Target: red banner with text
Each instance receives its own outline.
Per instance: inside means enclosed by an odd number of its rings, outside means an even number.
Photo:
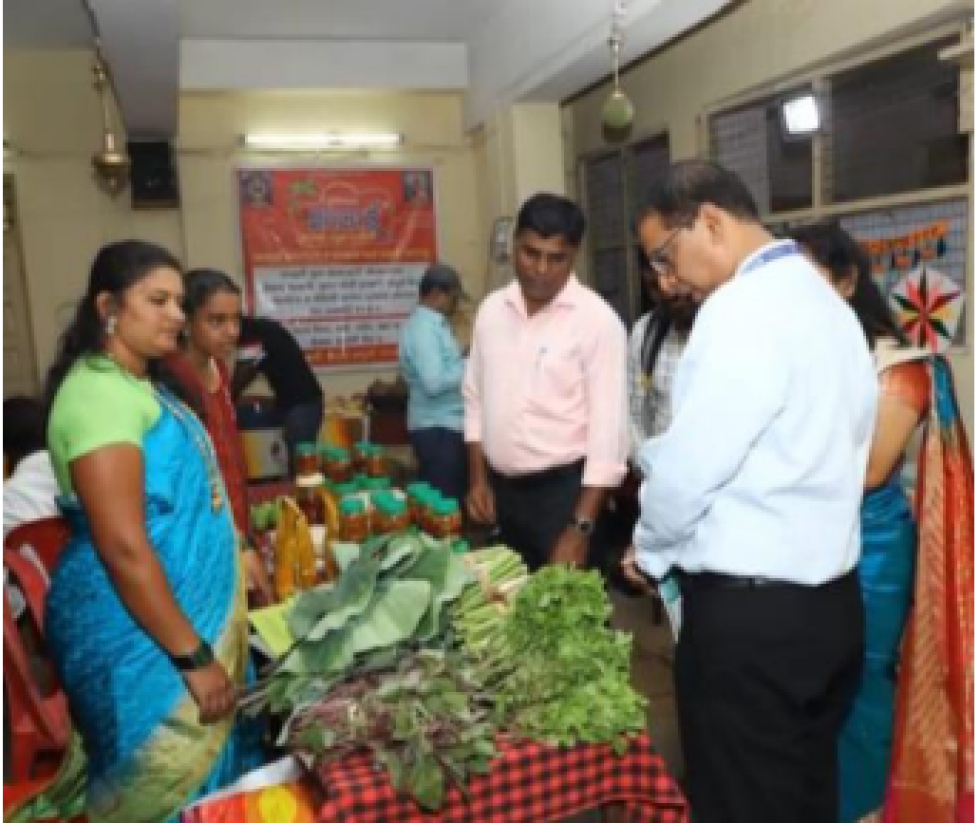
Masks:
[[[253,314],[275,318],[289,328],[304,349],[311,364],[320,369],[396,363],[398,331],[417,301],[417,285],[427,265],[437,259],[437,238],[431,169],[415,168],[331,169],[249,169],[237,170],[246,300]]]

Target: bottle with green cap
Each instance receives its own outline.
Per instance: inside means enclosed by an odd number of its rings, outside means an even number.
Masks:
[[[390,490],[391,482],[389,478],[385,477],[366,477],[363,484],[363,490],[374,492],[381,491]]]
[[[362,439],[354,444],[353,451],[354,464],[359,471],[363,471],[366,458],[372,447],[371,443]]]
[[[296,445],[294,453],[294,466],[296,476],[310,475],[318,473],[320,469],[318,451],[316,443],[300,443]]]
[[[342,499],[357,495],[359,491],[358,485],[351,481],[335,483],[336,494]]]
[[[390,495],[384,499],[382,509],[382,527],[386,533],[392,533],[404,531],[411,525],[411,520],[407,506],[404,501]]]
[[[370,537],[370,518],[363,501],[358,498],[351,497],[342,500],[339,505],[339,534],[340,540],[347,542],[362,543]]]
[[[432,502],[431,506],[432,514],[432,527],[431,532],[434,537],[441,538],[457,538],[461,536],[462,528],[462,515],[457,501],[453,499],[439,499]]]
[[[364,451],[363,466],[363,471],[368,475],[372,477],[382,477],[387,476],[387,469],[382,448],[375,445],[372,445]]]

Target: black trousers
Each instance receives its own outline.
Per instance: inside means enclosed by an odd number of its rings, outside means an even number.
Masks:
[[[584,461],[518,477],[507,477],[492,470],[488,471],[494,494],[501,542],[518,552],[532,571],[547,563],[554,543],[571,521],[580,495],[584,466]]]
[[[419,479],[428,483],[445,497],[455,499],[462,506],[465,501],[467,478],[467,453],[462,433],[445,427],[428,427],[410,431],[409,436],[416,457]]]
[[[855,572],[822,587],[786,585],[733,588],[720,586],[702,574],[682,578],[683,607],[682,628],[675,656],[675,686],[681,741],[686,767],[686,785],[695,823],[836,823],[838,810],[836,741],[859,684],[863,651],[863,605]]]

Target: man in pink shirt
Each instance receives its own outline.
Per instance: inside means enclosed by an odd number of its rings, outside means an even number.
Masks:
[[[468,511],[476,522],[499,525],[502,541],[521,553],[532,570],[548,562],[585,563],[590,536],[608,490],[619,485],[625,475],[628,450],[628,407],[626,381],[626,333],[622,322],[605,301],[578,281],[573,272],[574,260],[585,231],[585,219],[579,207],[567,198],[542,192],[525,201],[518,214],[514,242],[515,282],[487,296],[477,314],[463,390],[465,407],[464,433],[470,457]]]

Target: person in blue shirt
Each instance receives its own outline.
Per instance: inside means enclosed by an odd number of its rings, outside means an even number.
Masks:
[[[417,461],[419,478],[440,491],[444,496],[460,501],[465,497],[467,478],[466,449],[463,437],[463,403],[461,387],[464,374],[464,360],[449,323],[464,293],[458,273],[448,265],[437,263],[428,267],[419,284],[419,302],[402,330],[399,343],[399,369],[409,388],[408,419],[409,435]]]

